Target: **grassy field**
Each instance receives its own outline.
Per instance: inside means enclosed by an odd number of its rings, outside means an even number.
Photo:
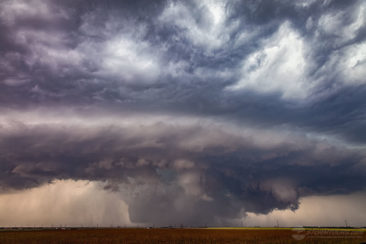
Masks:
[[[191,229],[186,228],[178,229],[163,229],[157,228],[153,229],[133,228],[98,228],[96,229],[84,228],[82,229],[59,229],[37,230],[5,230],[0,231],[0,243],[126,243],[137,244],[141,243],[160,244],[165,244],[169,243],[176,244],[203,244],[207,243],[212,244],[221,243],[225,244],[254,243],[282,244],[293,243],[358,243],[366,243],[366,229],[331,229],[313,228],[309,229],[277,228],[205,228],[201,229],[197,228]]]

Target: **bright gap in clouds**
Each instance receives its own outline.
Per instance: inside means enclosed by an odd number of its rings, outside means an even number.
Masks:
[[[25,226],[29,227],[40,226],[85,226],[127,226],[131,225],[128,212],[128,207],[121,197],[119,193],[103,190],[104,183],[100,182],[95,182],[83,180],[73,181],[75,180],[57,180],[53,182],[38,187],[25,190],[15,191],[0,194],[0,226]]]
[[[232,86],[228,87],[228,90],[250,89],[261,93],[280,92],[284,99],[303,99],[307,97],[314,85],[307,77],[307,66],[309,66],[307,59],[307,48],[305,43],[301,36],[291,27],[290,23],[286,22],[279,27],[278,31],[261,44],[261,48],[250,55],[243,61],[240,81]]]

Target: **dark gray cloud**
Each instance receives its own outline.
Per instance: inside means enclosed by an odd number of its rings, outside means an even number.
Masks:
[[[349,193],[365,188],[365,156],[363,152],[366,140],[366,66],[366,18],[364,1],[204,1],[37,1],[5,1],[0,2],[0,108],[2,112],[0,127],[0,183],[3,191],[35,187],[56,179],[78,179],[107,181],[111,189],[131,194],[128,201],[131,221],[144,223],[228,224],[247,212],[267,213],[274,209],[298,208],[298,198],[309,195]]]
[[[235,219],[246,212],[267,213],[275,209],[297,209],[299,198],[316,194],[339,194],[362,190],[365,184],[365,156],[360,150],[352,150],[332,145],[328,141],[310,140],[303,135],[283,137],[277,134],[269,134],[249,130],[246,134],[237,134],[233,131],[221,129],[223,125],[187,123],[183,124],[160,122],[149,125],[139,124],[124,126],[111,125],[107,126],[76,125],[64,122],[56,126],[52,123],[35,125],[12,123],[3,125],[0,143],[2,168],[1,185],[4,191],[34,187],[58,179],[78,179],[108,182],[106,190],[121,191],[128,204],[131,221],[137,223],[154,223],[160,225],[178,224],[213,225],[233,224]],[[271,136],[274,142],[267,142],[267,136]],[[254,134],[257,138],[251,139]]]

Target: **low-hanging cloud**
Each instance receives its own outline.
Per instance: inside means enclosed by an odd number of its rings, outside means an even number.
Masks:
[[[33,121],[29,115],[27,123],[17,122],[18,117],[2,124],[0,145],[1,149],[2,172],[1,183],[4,192],[16,189],[26,189],[39,186],[57,179],[70,179],[106,182],[105,190],[114,192],[119,191],[125,197],[131,221],[137,223],[153,223],[161,225],[178,224],[229,224],[246,212],[267,213],[275,209],[297,209],[300,197],[316,194],[338,194],[361,190],[365,182],[364,155],[361,151],[331,144],[331,142],[308,137],[302,133],[295,135],[290,132],[261,131],[248,127],[244,129],[209,120],[163,116],[149,116],[147,122],[142,122],[138,116],[116,118],[108,123],[91,118],[47,119]]]

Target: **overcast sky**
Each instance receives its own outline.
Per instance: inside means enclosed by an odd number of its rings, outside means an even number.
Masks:
[[[366,225],[366,168],[366,1],[317,0],[246,0],[240,1],[202,0],[192,1],[0,0],[0,225],[161,225],[226,226],[255,225],[274,226],[279,220],[281,225],[345,225],[345,220],[352,225]]]

